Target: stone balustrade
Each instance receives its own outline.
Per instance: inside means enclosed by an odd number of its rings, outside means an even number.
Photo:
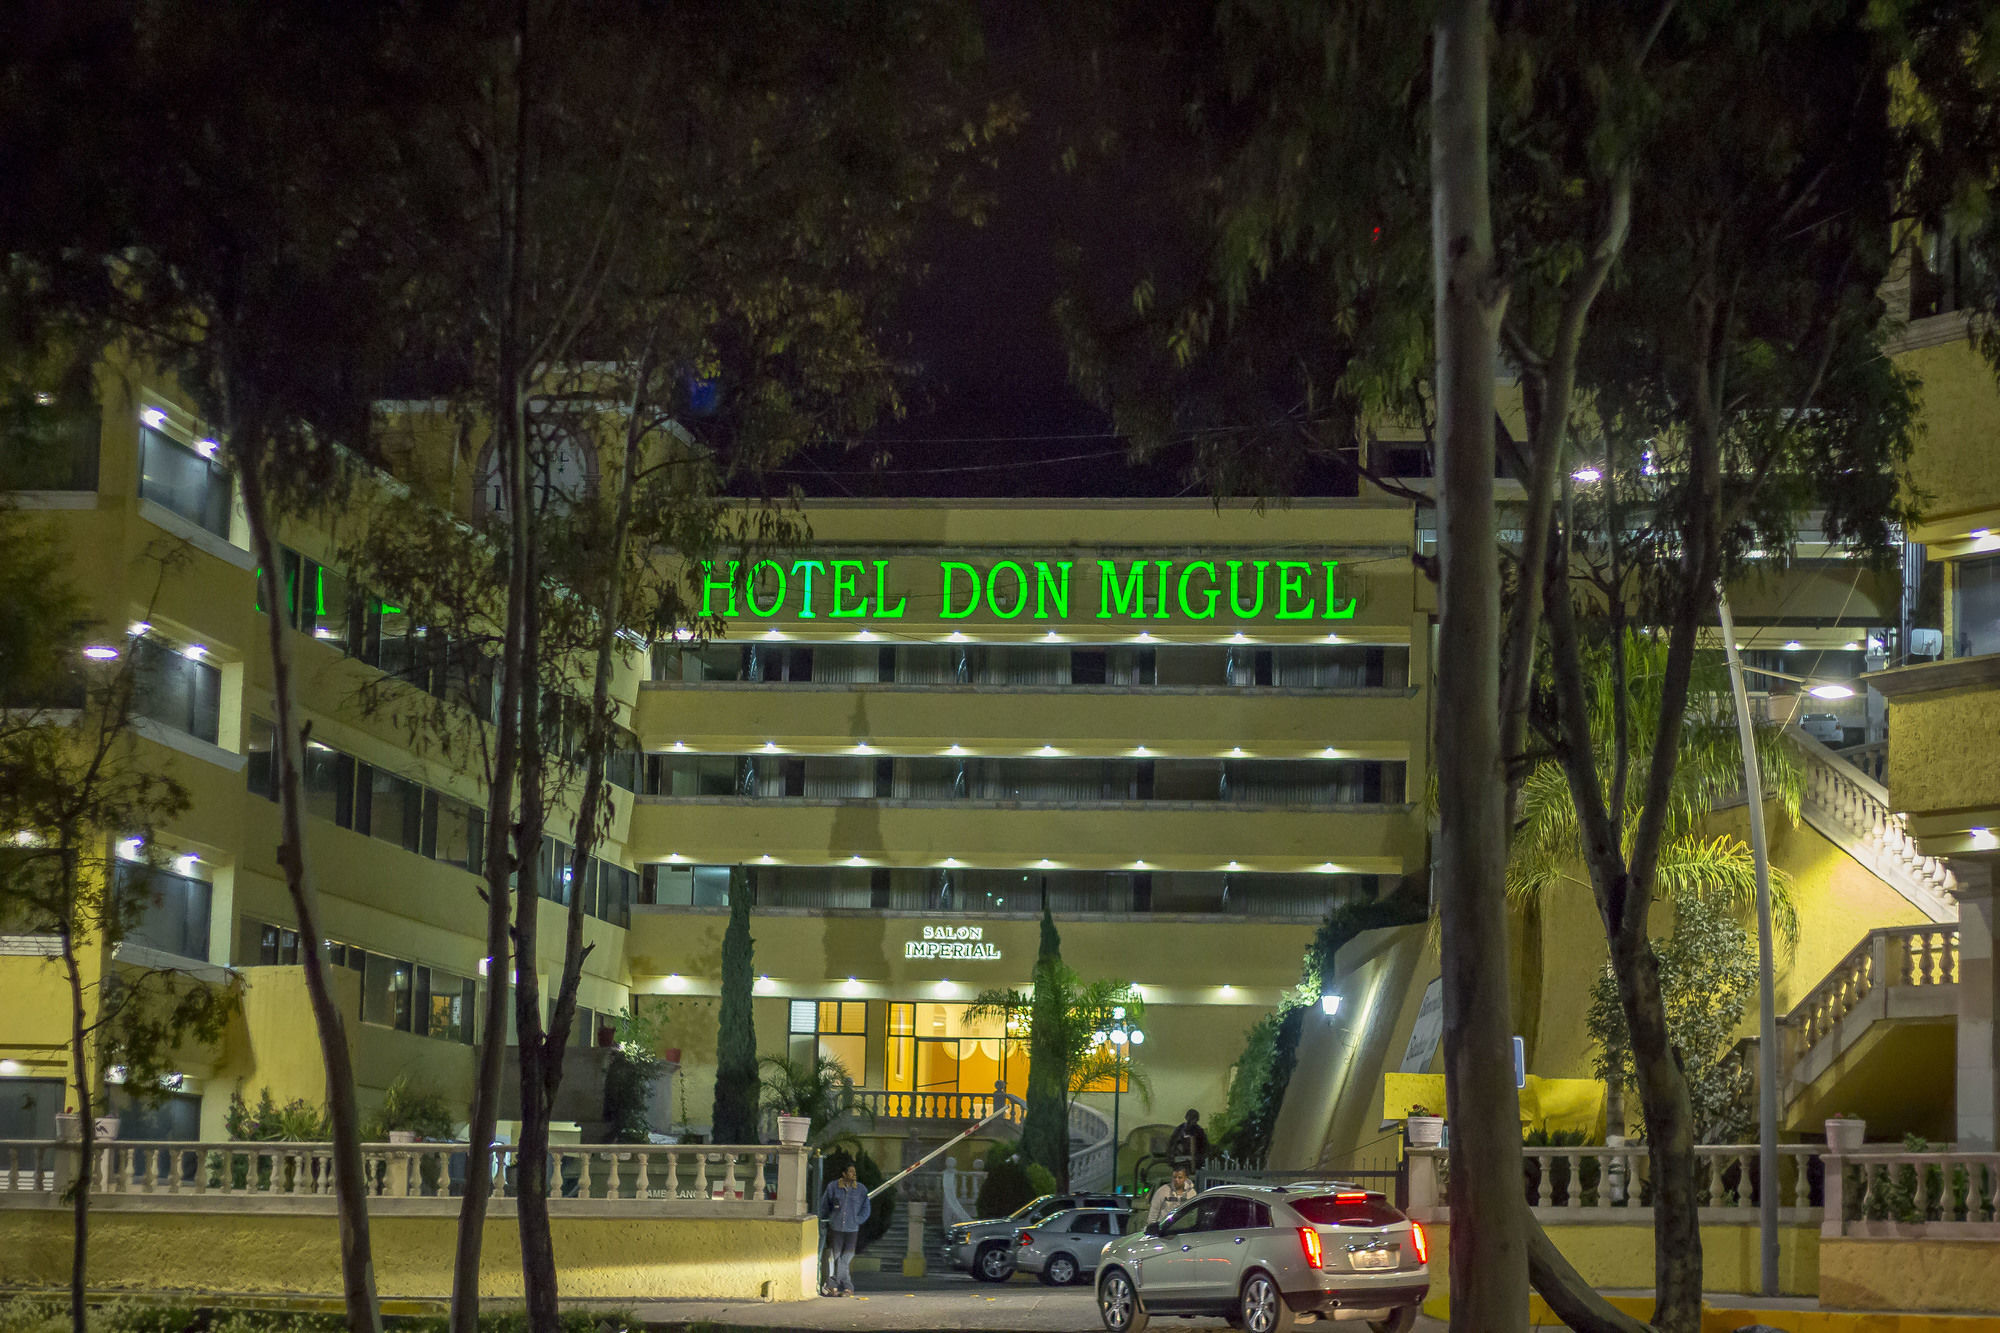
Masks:
[[[1844,1022],[1859,1010],[1871,1018],[1888,1017],[1886,989],[1901,987],[1935,987],[1955,985],[1959,978],[1959,934],[1956,925],[1925,925],[1874,929],[1780,1020],[1780,1067],[1794,1083],[1811,1081],[1812,1063],[1827,1043],[1836,1040]]]
[[[1785,732],[1803,758],[1805,813],[1830,821],[1835,840],[1884,879],[1904,889],[1929,909],[1935,920],[1952,917],[1949,894],[1955,886],[1955,875],[1941,859],[1924,853],[1891,806],[1887,792],[1881,781],[1848,760],[1846,752],[1833,752],[1795,725]],[[1858,756],[1868,762],[1871,754]]]
[[[547,1164],[551,1211],[803,1217],[809,1214],[805,1148],[792,1146],[644,1145],[552,1145]],[[332,1207],[335,1177],[332,1147],[326,1143],[107,1141],[92,1145],[91,1180],[95,1206],[318,1211]],[[363,1172],[372,1209],[424,1212],[455,1207],[471,1171],[489,1172],[495,1206],[507,1212],[519,1196],[522,1164],[517,1146],[498,1143],[486,1153],[472,1153],[464,1143],[363,1144]],[[78,1167],[78,1144],[52,1141],[0,1141],[0,1207],[58,1206]]]
[[[1825,1157],[1825,1209],[1822,1237],[1899,1238],[1954,1237],[1968,1239],[2000,1239],[2000,1152],[1964,1152],[1945,1149],[1914,1151],[1883,1146],[1866,1147],[1858,1153]]]
[[[1643,1144],[1568,1147],[1524,1146],[1524,1190],[1536,1217],[1545,1222],[1601,1220],[1651,1225],[1649,1148]],[[1755,1221],[1760,1207],[1757,1145],[1697,1145],[1701,1217],[1707,1222]],[[1819,1221],[1820,1209],[1812,1204],[1815,1162],[1825,1151],[1817,1145],[1780,1145],[1780,1218],[1791,1223]],[[1449,1222],[1445,1191],[1445,1148],[1411,1148],[1408,1155],[1410,1214],[1419,1220]]]

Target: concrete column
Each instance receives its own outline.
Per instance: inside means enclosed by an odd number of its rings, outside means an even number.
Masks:
[[[1995,967],[1995,889],[1992,859],[1955,856],[1948,860],[1957,882],[1954,892],[1959,908],[1958,1008],[1956,1034],[1956,1138],[1959,1151],[1992,1151],[1996,1145],[1996,1109],[2000,1107],[2000,1006],[2000,970]]]
[[[798,1146],[783,1146],[778,1149],[776,1200],[781,1216],[811,1216],[813,1201],[808,1199],[808,1174],[805,1148]]]
[[[926,1262],[924,1248],[924,1224],[926,1208],[925,1201],[911,1200],[905,1203],[908,1225],[906,1253],[902,1263],[901,1271],[904,1276],[921,1277],[926,1274]]]

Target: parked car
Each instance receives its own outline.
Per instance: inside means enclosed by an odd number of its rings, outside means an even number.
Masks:
[[[1801,729],[1824,745],[1839,746],[1844,738],[1844,729],[1837,715],[1829,712],[1805,713],[1800,720]]]
[[[1068,1286],[1093,1274],[1108,1243],[1130,1229],[1130,1208],[1085,1207],[1063,1211],[1020,1231],[1016,1241],[1014,1260],[1017,1270],[1037,1274],[1045,1285]]]
[[[1130,1200],[1113,1193],[1073,1193],[1039,1196],[1008,1217],[955,1224],[947,1228],[943,1249],[944,1261],[957,1271],[970,1271],[977,1280],[1002,1283],[1013,1273],[1016,1242],[1020,1231],[1058,1213],[1079,1207],[1130,1208]]]
[[[1208,1190],[1157,1225],[1109,1242],[1101,1258],[1095,1287],[1101,1319],[1109,1333],[1141,1333],[1153,1316],[1223,1316],[1244,1333],[1288,1333],[1301,1315],[1362,1322],[1376,1333],[1408,1333],[1428,1290],[1427,1243],[1421,1226],[1388,1204],[1383,1195],[1334,1181],[1267,1187],[1228,1185]]]

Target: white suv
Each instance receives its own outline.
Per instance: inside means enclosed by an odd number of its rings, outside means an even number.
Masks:
[[[1376,1333],[1408,1333],[1428,1292],[1427,1243],[1421,1226],[1387,1204],[1383,1195],[1332,1181],[1274,1187],[1222,1186],[1205,1192],[1157,1225],[1107,1244],[1100,1259],[1096,1287],[1099,1312],[1108,1333],[1141,1333],[1153,1315],[1223,1316],[1244,1333],[1288,1333],[1300,1314],[1365,1322]]]

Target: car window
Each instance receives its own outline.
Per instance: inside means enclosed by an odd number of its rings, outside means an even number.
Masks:
[[[1220,1199],[1211,1198],[1197,1200],[1185,1206],[1169,1218],[1161,1228],[1161,1235],[1181,1235],[1212,1228]]]
[[[1245,1230],[1269,1225],[1268,1209],[1253,1200],[1232,1196],[1225,1196],[1215,1201],[1217,1206],[1213,1229],[1233,1231]]]
[[[1010,1220],[1028,1220],[1046,1215],[1043,1206],[1052,1201],[1053,1196],[1041,1196],[1022,1206],[1010,1215]]]
[[[1404,1220],[1402,1214],[1379,1198],[1371,1198],[1365,1193],[1356,1192],[1351,1194],[1335,1194],[1288,1200],[1292,1208],[1306,1221],[1315,1225],[1374,1227],[1389,1226]]]
[[[1087,1235],[1106,1235],[1110,1233],[1107,1214],[1100,1212],[1081,1212],[1074,1217],[1068,1229],[1070,1234]]]

